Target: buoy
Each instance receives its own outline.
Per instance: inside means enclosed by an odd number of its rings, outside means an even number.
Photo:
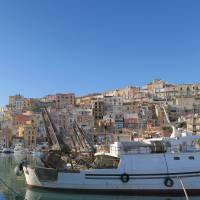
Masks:
[[[164,182],[165,186],[170,187],[172,187],[174,185],[174,181],[169,177],[168,177],[166,178],[165,178]]]
[[[129,180],[130,179],[128,174],[125,173],[121,175],[121,180],[122,182],[127,183]]]

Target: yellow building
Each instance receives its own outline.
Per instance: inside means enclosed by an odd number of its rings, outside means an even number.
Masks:
[[[24,139],[24,144],[26,148],[32,149],[36,147],[36,143],[38,131],[38,127],[40,127],[41,126],[42,116],[38,114],[39,115],[33,115],[35,116],[28,119],[30,120],[27,120],[22,124],[19,125],[17,131],[18,129],[18,134],[17,136]],[[28,115],[31,113],[27,112],[23,115]]]
[[[28,120],[30,121],[27,121],[25,125],[23,125],[18,128],[19,136],[19,137],[23,137],[24,139],[24,144],[26,148],[32,149],[36,147],[36,140],[37,136],[36,129],[34,125],[34,121],[32,120]]]
[[[20,126],[18,129],[18,136],[20,137],[24,137],[24,126]]]
[[[25,125],[24,128],[24,139],[25,147],[31,149],[35,148],[36,146],[36,133],[35,128],[31,125]]]

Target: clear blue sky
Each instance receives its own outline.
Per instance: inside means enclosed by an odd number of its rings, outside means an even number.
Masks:
[[[195,0],[105,0],[0,0],[0,89],[0,105],[7,104],[8,96],[20,93],[28,97],[39,97],[50,93],[63,92],[74,92],[79,95],[132,85],[143,85],[155,78],[161,78],[171,83],[194,82],[200,82],[200,1]]]

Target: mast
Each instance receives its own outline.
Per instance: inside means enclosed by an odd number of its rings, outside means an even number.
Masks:
[[[49,145],[53,151],[55,151],[69,155],[71,154],[71,148],[64,142],[64,138],[61,132],[58,132],[58,131],[55,125],[52,120],[50,115],[46,107],[44,107],[42,113],[43,118],[47,135],[47,140],[48,138]]]

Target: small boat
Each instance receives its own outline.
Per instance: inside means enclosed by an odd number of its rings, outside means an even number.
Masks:
[[[9,154],[15,152],[10,148],[3,148],[2,153]]]
[[[23,144],[19,143],[20,144],[16,144],[14,150],[14,154],[21,154],[28,153],[28,150],[24,148]]]

